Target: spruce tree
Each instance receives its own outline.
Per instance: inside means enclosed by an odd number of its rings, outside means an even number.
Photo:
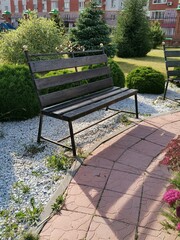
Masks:
[[[82,46],[87,50],[92,50],[99,49],[101,43],[104,45],[105,51],[108,56],[114,56],[115,52],[115,47],[111,43],[110,33],[110,29],[106,24],[103,18],[103,11],[97,7],[97,5],[95,1],[91,1],[88,7],[87,7],[81,12],[79,17],[76,23],[76,27],[71,30],[70,40],[74,43],[78,45]]]
[[[151,31],[152,39],[153,49],[157,48],[158,46],[162,44],[162,43],[165,38],[165,34],[162,29],[159,22],[157,21],[156,21],[152,23],[151,26]]]
[[[115,41],[117,45],[117,56],[120,57],[144,57],[150,51],[152,46],[150,26],[144,8],[147,2],[147,0],[125,0],[124,3],[124,7],[123,11],[119,14],[116,32]]]

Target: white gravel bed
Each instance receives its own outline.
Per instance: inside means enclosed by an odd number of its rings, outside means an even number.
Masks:
[[[36,145],[38,125],[39,118],[37,117],[25,121],[13,122],[4,122],[0,123],[0,210],[7,209],[11,209],[12,216],[20,210],[25,209],[29,204],[31,198],[33,197],[37,205],[42,204],[45,206],[57,188],[61,180],[65,174],[63,171],[57,172],[46,167],[46,158],[58,152],[62,151],[62,148],[49,143],[43,143],[39,146],[42,147],[42,152],[33,155],[28,154],[27,150],[32,144]],[[138,94],[138,105],[141,119],[151,115],[155,115],[180,109],[178,104],[168,100],[162,101],[162,95]],[[119,120],[119,116],[116,116],[79,134],[75,137],[78,146],[84,149],[91,144],[106,135],[110,133],[115,129],[122,126]],[[66,122],[46,117],[44,121],[43,133],[49,137],[57,139],[67,135],[68,131],[68,126]],[[74,122],[73,124],[75,131],[79,130],[108,115],[111,112],[102,110],[86,116]],[[134,97],[132,97],[113,105],[114,108],[134,111]],[[180,88],[174,87],[175,86],[168,88],[168,97],[180,97]],[[25,194],[22,191],[21,187],[17,187],[17,182],[23,185],[29,187],[29,192]],[[0,239],[4,239],[1,236],[4,226],[4,219],[0,218]],[[59,180],[54,180],[59,178]]]

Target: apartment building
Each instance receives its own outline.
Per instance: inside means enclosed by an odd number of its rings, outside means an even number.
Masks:
[[[24,12],[29,9],[32,10],[37,10],[39,16],[48,17],[49,17],[49,13],[52,9],[56,9],[59,10],[60,14],[64,21],[66,25],[70,27],[73,26],[73,25],[75,21],[78,17],[80,12],[85,8],[89,1],[90,0],[0,0],[0,16],[4,11],[8,11],[11,12],[11,20],[14,25],[16,25],[15,24],[19,18],[21,18]],[[118,12],[122,10],[123,4],[123,0],[97,0],[97,3],[100,8],[105,11],[104,17],[107,22],[110,26],[112,26],[116,25]]]
[[[160,22],[161,26],[164,31],[167,38],[172,38],[175,34],[177,27],[178,22],[177,20],[180,9],[179,10],[180,4],[180,0],[150,0],[149,3],[149,16],[151,21],[155,21],[155,20]]]

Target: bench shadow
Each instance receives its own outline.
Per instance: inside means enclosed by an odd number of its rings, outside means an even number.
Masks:
[[[159,213],[164,205],[161,200],[167,186],[170,175],[165,166],[159,166],[159,162],[163,155],[159,155],[164,149],[171,139],[176,135],[160,128],[158,129],[154,126],[143,126],[140,124],[120,137],[116,137],[116,141],[112,140],[103,146],[90,157],[83,164],[69,186],[68,195],[63,209],[69,211],[74,211],[93,215],[92,216],[91,222],[86,240],[93,239],[111,239],[126,240],[136,239],[137,234],[139,239],[145,239],[148,235],[155,238],[158,237],[162,230],[162,226],[158,221],[162,220]],[[153,153],[146,153],[148,146],[154,147]],[[146,146],[144,149],[141,145],[145,140]],[[147,135],[146,136],[140,135],[143,130]],[[138,132],[140,132],[139,139],[135,139]],[[155,136],[151,138],[151,134],[157,134],[157,140]],[[133,158],[132,152],[134,152],[134,159],[130,159],[130,155]],[[78,199],[82,194],[82,198]],[[158,144],[158,137],[160,141]]]

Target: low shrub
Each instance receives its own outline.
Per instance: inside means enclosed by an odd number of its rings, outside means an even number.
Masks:
[[[15,65],[5,64],[0,66],[0,103],[1,101],[0,108],[0,120],[22,120],[34,117],[39,113],[39,107],[37,97],[36,97],[29,70],[25,65]]]
[[[160,94],[164,92],[165,80],[164,75],[158,71],[150,67],[138,67],[130,72],[127,76],[126,80],[126,84],[128,88],[133,88],[138,89],[139,94],[140,93],[143,93]]]
[[[108,61],[109,68],[110,67],[113,80],[114,85],[120,87],[124,87],[125,85],[125,76],[123,72],[119,66],[114,60],[110,59]]]
[[[124,87],[125,83],[125,76],[123,72],[120,68],[118,64],[113,60],[112,59],[108,59],[108,66],[110,67],[111,73],[113,80],[114,85],[120,87]],[[83,67],[83,71],[84,70],[92,68],[97,68],[98,66],[99,65],[95,65],[93,66],[87,66]]]

